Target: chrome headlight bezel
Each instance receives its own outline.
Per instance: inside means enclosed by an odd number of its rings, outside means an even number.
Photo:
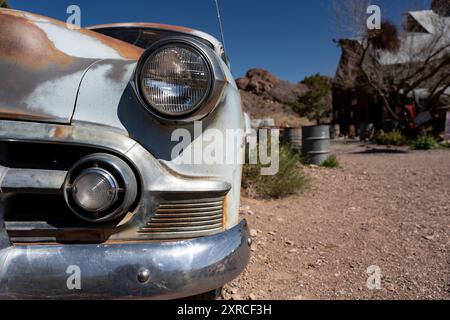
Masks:
[[[164,122],[187,123],[200,120],[204,118],[213,111],[220,101],[224,91],[226,83],[226,77],[222,67],[220,57],[210,48],[204,44],[194,39],[187,37],[170,37],[162,40],[156,43],[145,51],[138,62],[136,69],[134,80],[134,86],[141,104],[155,117]],[[146,64],[152,56],[167,47],[175,46],[188,47],[200,54],[207,66],[209,73],[210,81],[207,94],[193,107],[188,111],[182,114],[172,116],[161,112],[150,103],[143,93],[142,82],[142,74]]]
[[[84,157],[73,165],[68,172],[63,186],[64,198],[67,206],[75,215],[85,221],[93,223],[100,223],[112,221],[125,215],[132,207],[138,197],[139,186],[138,185],[138,180],[133,170],[128,163],[116,156],[108,153],[96,153]],[[99,207],[98,210],[90,210],[78,202],[76,198],[74,187],[76,188],[76,181],[87,172],[97,172],[104,176],[109,176],[108,179],[115,188],[115,194],[109,206]]]

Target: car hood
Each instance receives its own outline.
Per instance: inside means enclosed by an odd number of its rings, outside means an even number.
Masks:
[[[16,10],[0,9],[0,87],[0,119],[8,119],[27,120],[58,123],[70,123],[74,111],[77,95],[81,80],[88,69],[97,62],[107,59],[137,61],[144,50],[135,46],[97,33],[86,29],[80,28],[49,18]]]

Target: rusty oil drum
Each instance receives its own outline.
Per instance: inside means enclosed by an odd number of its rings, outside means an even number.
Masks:
[[[302,128],[302,152],[305,157],[309,160],[311,164],[320,165],[330,156],[330,126],[326,125],[322,125],[320,126],[310,126]]]

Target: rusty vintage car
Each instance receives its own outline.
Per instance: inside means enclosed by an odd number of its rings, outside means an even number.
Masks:
[[[210,128],[220,132],[244,129],[245,125],[239,93],[230,71],[221,43],[211,36],[188,28],[146,23],[118,24],[79,28],[45,17],[20,11],[0,9],[0,299],[38,298],[115,299],[139,298],[170,299],[194,296],[213,292],[240,274],[248,263],[250,239],[245,221],[238,220],[242,166],[238,163],[191,163],[176,161],[172,151],[179,141],[173,139],[174,131],[181,128],[194,135],[193,145],[199,141],[196,123],[201,122],[201,133]],[[241,158],[244,153],[241,140],[234,149]]]

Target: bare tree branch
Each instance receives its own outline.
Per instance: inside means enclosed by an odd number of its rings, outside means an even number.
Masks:
[[[450,42],[448,21],[437,14],[427,11],[416,13],[408,13],[406,28],[403,33],[399,33],[398,38],[401,42],[398,53],[384,49],[387,48],[395,48],[395,40],[391,37],[393,33],[391,24],[387,23],[388,28],[376,32],[365,30],[367,17],[365,9],[367,2],[354,0],[342,0],[334,3],[337,8],[336,14],[340,15],[343,11],[347,13],[345,17],[348,24],[347,30],[354,30],[353,37],[358,38],[352,44],[358,43],[358,45],[343,47],[344,42],[340,40],[342,50],[346,52],[346,60],[354,59],[340,65],[341,67],[352,68],[358,71],[359,76],[354,72],[338,71],[340,77],[353,77],[353,81],[347,81],[354,84],[364,82],[380,99],[385,109],[393,119],[399,119],[395,109],[405,106],[412,93],[419,89],[428,92],[430,101],[435,104],[439,104],[440,96],[445,93],[450,84]],[[423,21],[416,18],[418,14],[424,15],[429,24],[423,25]],[[390,43],[384,48],[382,41],[394,41]],[[342,83],[346,83],[346,79],[341,79]],[[347,18],[350,14],[354,18]],[[348,53],[351,49],[354,53]]]

